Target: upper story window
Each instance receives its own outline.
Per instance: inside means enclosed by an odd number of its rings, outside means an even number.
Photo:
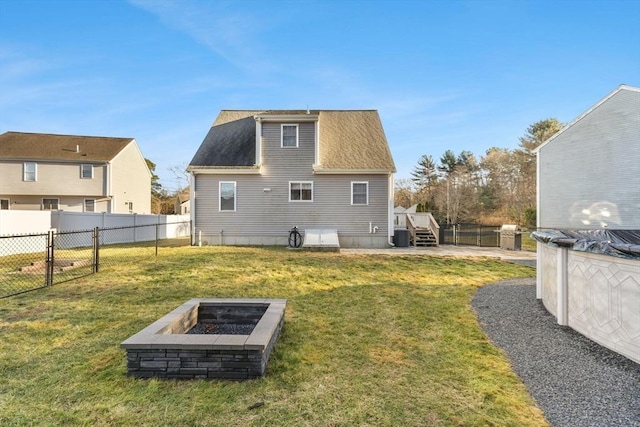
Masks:
[[[84,179],[89,179],[93,178],[93,165],[89,164],[82,164],[81,167],[81,178]]]
[[[25,162],[23,168],[23,180],[26,181],[36,181],[37,179],[37,164],[34,162]]]
[[[351,205],[368,205],[368,182],[352,182],[351,185],[352,187],[351,192],[352,196],[352,200]]]
[[[0,199],[0,210],[9,210],[10,204],[10,200],[8,199]]]
[[[298,147],[298,124],[282,124],[281,127],[282,132],[281,133],[282,137],[281,144],[282,147]]]
[[[58,210],[59,208],[59,199],[55,198],[43,198],[43,205],[42,203],[43,210]]]
[[[220,182],[219,185],[219,211],[236,211],[236,182]]]
[[[289,201],[313,201],[313,182],[289,182],[290,196]]]

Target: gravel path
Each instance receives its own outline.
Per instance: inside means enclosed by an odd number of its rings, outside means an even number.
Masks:
[[[496,345],[504,350],[513,367],[551,424],[556,427],[569,427],[640,426],[640,365],[595,343],[567,327],[559,326],[554,318],[536,298],[535,279],[528,278],[503,281],[485,286],[478,290],[472,302],[482,327]]]

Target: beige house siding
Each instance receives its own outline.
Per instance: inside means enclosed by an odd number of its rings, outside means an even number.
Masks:
[[[133,139],[109,162],[96,160],[65,160],[32,158],[34,153],[25,152],[21,157],[7,157],[0,159],[0,199],[9,200],[9,210],[41,210],[43,198],[58,199],[58,209],[83,213],[85,199],[95,200],[94,212],[129,213],[129,207],[124,202],[133,202],[133,213],[151,213],[151,176],[145,161]],[[36,164],[36,181],[24,181],[24,165],[28,161]],[[81,164],[92,164],[92,178],[81,178]],[[45,140],[49,135],[28,134],[32,139],[34,135]],[[76,138],[54,136],[51,138]],[[105,143],[113,141],[105,138]],[[118,143],[118,150],[121,146],[120,139]],[[87,142],[83,147],[89,147]]]
[[[620,90],[580,118],[540,148],[538,154],[538,192],[539,196],[538,213],[538,226],[544,228],[598,229],[604,227],[612,229],[640,229],[640,140],[640,88]]]
[[[111,189],[112,201],[112,213],[129,213],[129,207],[124,203],[133,202],[133,213],[151,213],[151,176],[143,156],[134,140],[113,158],[109,167],[111,171],[111,182],[107,182],[107,187]]]
[[[108,212],[109,204],[106,198],[106,192],[105,177],[107,168],[105,164],[89,163],[93,165],[93,178],[80,178],[81,164],[46,161],[36,161],[36,181],[23,181],[23,175],[24,161],[4,160],[0,162],[0,199],[9,199],[11,210],[41,210],[43,199],[58,199],[58,209],[80,212],[84,211],[84,199],[96,200],[95,207],[95,212]]]
[[[106,165],[93,163],[93,178],[87,179],[80,178],[81,163],[67,163],[48,161],[34,161],[37,166],[37,181],[23,181],[23,175],[24,161],[2,160],[0,164],[0,194],[7,195],[37,195],[46,194],[69,195],[85,194],[99,197],[105,195],[104,180]]]
[[[84,212],[84,206],[85,200],[90,199],[95,201],[94,212],[109,212],[110,201],[105,198],[97,198],[86,196],[74,196],[60,195],[52,194],[54,195],[39,196],[22,195],[0,196],[0,199],[10,199],[10,210],[43,210],[42,199],[58,199],[58,209],[71,212]]]

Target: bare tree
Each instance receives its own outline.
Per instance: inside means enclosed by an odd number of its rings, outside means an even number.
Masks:
[[[415,196],[414,183],[409,179],[400,179],[395,181],[394,198],[394,206],[401,206],[407,208],[414,204]]]
[[[178,184],[178,188],[175,193],[178,194],[185,190],[189,185],[189,174],[187,171],[187,166],[189,166],[185,162],[169,167],[168,169],[174,176]]]

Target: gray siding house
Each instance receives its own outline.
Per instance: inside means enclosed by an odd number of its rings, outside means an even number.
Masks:
[[[580,229],[640,229],[640,88],[622,85],[611,93],[536,149],[538,173],[538,210],[537,219],[539,228]]]
[[[81,212],[132,213],[151,213],[151,174],[135,140],[131,138],[98,137],[15,132],[6,132],[0,136],[0,208],[16,210],[61,210]]]
[[[222,110],[190,163],[191,215],[194,226],[194,239],[210,244],[251,245],[283,245],[287,243],[289,230],[296,225],[303,234],[306,229],[337,229],[340,246],[345,247],[389,247],[393,230],[393,175],[395,167],[378,113],[374,110],[326,111],[290,111],[282,110],[260,111],[238,111]]]

